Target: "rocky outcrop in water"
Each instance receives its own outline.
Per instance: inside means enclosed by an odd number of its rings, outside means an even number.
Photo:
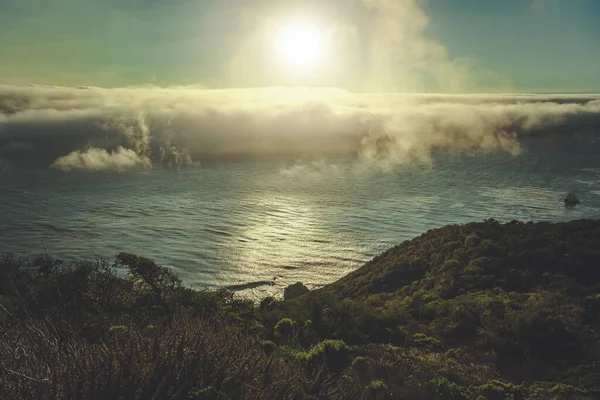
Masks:
[[[565,206],[570,207],[580,204],[580,200],[572,193],[568,193],[568,194],[564,200]]]

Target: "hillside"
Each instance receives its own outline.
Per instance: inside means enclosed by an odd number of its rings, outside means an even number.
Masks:
[[[505,225],[491,220],[462,226],[449,226],[431,231],[387,251],[353,273],[322,289],[295,301],[303,304],[292,308],[310,310],[294,316],[299,319],[319,320],[320,335],[340,339],[353,344],[390,344],[401,348],[399,358],[407,348],[423,351],[423,357],[451,357],[449,361],[478,366],[460,376],[459,367],[452,371],[459,382],[466,384],[481,384],[492,378],[514,383],[532,383],[538,381],[555,381],[600,392],[600,276],[600,221],[575,221],[562,224],[513,222]]]
[[[600,399],[600,220],[561,223],[500,223],[490,220],[433,230],[388,250],[351,274],[322,289],[288,301],[266,298],[257,305],[226,291],[200,292],[185,288],[176,276],[143,257],[120,253],[113,262],[81,263],[69,266],[47,257],[23,261],[7,255],[0,264],[0,398],[175,398],[180,399],[273,398],[526,399]],[[127,269],[129,278],[121,278],[117,271]]]

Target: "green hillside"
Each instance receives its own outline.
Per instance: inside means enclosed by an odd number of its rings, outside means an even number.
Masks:
[[[288,301],[267,298],[256,304],[226,291],[194,291],[183,286],[177,277],[146,258],[120,253],[114,261],[66,265],[47,257],[23,261],[7,255],[0,264],[0,398],[169,399],[347,398],[464,399],[600,399],[600,220],[576,221],[561,224],[516,222],[505,224],[489,221],[433,230],[389,250],[356,271],[324,288]],[[116,272],[128,270],[128,278]]]

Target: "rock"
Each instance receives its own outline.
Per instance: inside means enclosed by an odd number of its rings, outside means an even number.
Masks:
[[[300,282],[297,282],[297,283],[290,285],[284,289],[284,299],[287,300],[302,296],[303,295],[309,292],[309,289],[304,285]]]
[[[568,194],[564,200],[565,205],[569,207],[576,206],[574,205],[580,204],[580,200],[572,193],[568,193]]]

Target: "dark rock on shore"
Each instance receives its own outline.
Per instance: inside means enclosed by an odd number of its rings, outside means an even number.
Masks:
[[[284,299],[287,300],[302,296],[303,295],[309,292],[309,289],[304,285],[300,282],[297,282],[297,283],[290,285],[284,289]]]

